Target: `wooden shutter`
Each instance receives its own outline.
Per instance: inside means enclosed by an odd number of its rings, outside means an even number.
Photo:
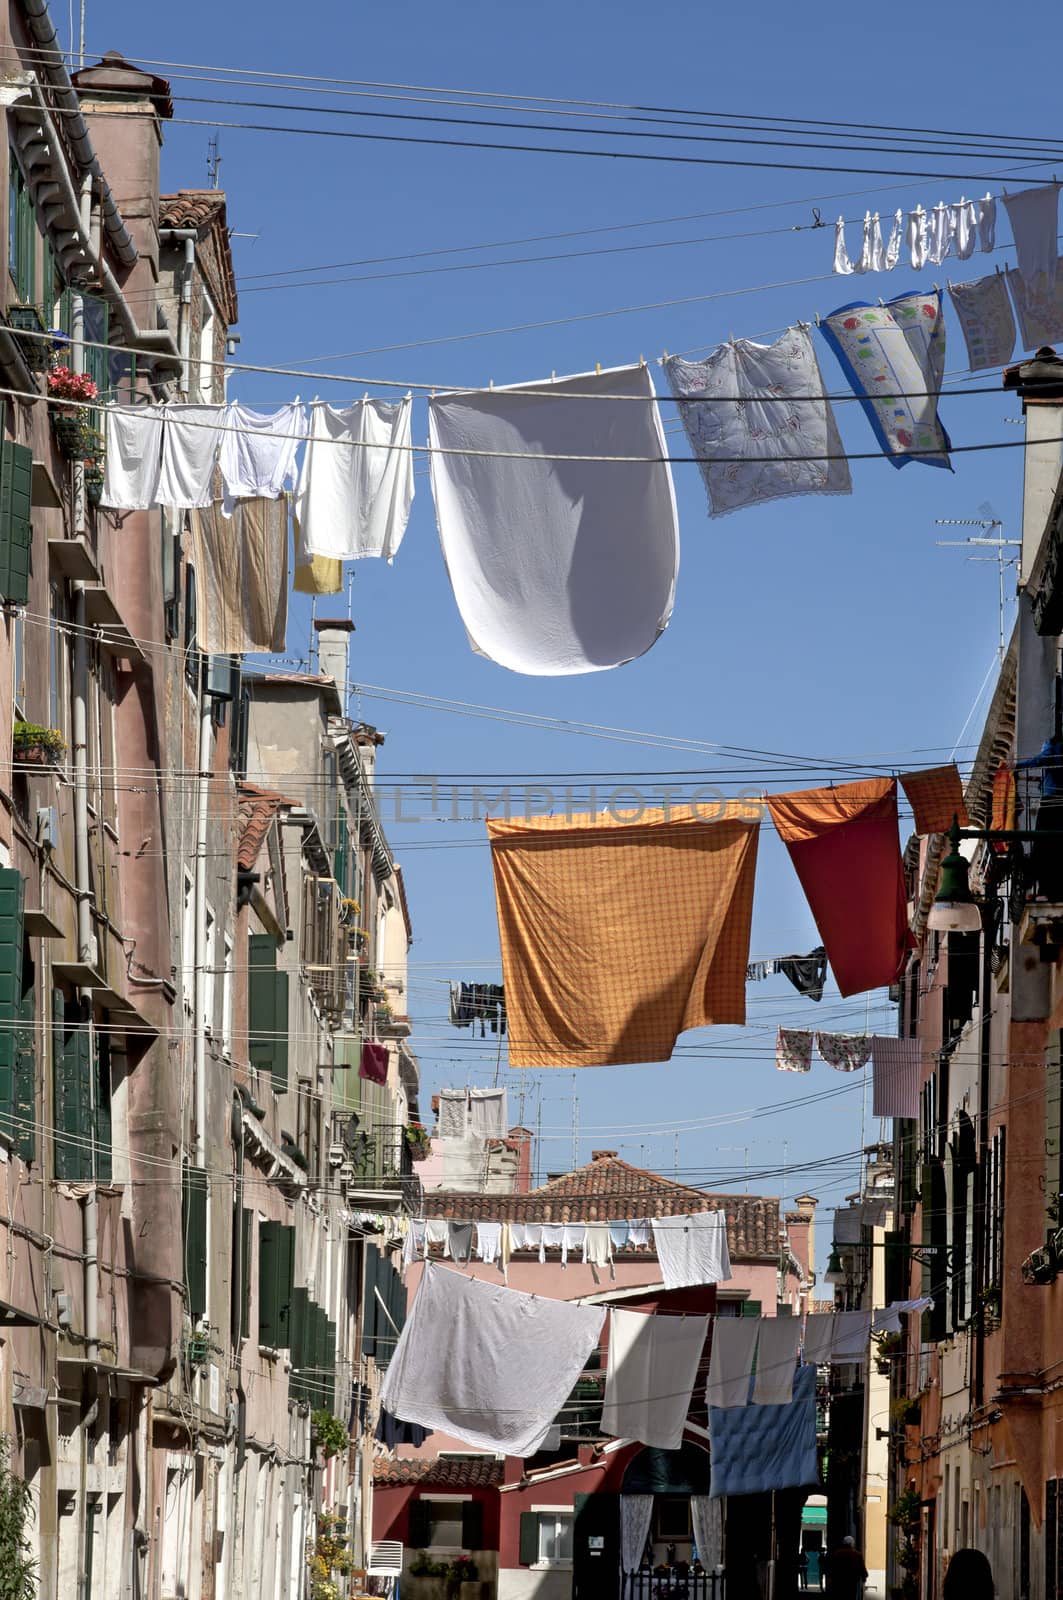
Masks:
[[[935,1160],[923,1163],[920,1186],[922,1245],[941,1247],[947,1243],[948,1224],[944,1167],[940,1161]],[[947,1270],[947,1254],[943,1248],[935,1248],[923,1263],[922,1282],[922,1295],[933,1297],[933,1305],[923,1314],[922,1342],[931,1343],[945,1338],[947,1330],[948,1296],[946,1288]]]
[[[80,1020],[80,1007],[68,1006],[61,991],[53,990],[52,1002],[53,1038],[55,1174],[57,1178],[72,1181],[87,1181],[93,1176],[92,1151],[92,1098],[90,1076],[90,1043],[88,1022]]]
[[[304,1400],[308,1398],[308,1390],[305,1377],[307,1362],[307,1345],[310,1311],[310,1304],[306,1287],[294,1287],[292,1293],[292,1300],[289,1335],[292,1372],[289,1379],[289,1397],[295,1400]]]
[[[19,1027],[16,1032],[16,1043],[14,1067],[14,1134],[17,1152],[26,1163],[35,1160],[37,1111],[36,1096],[36,992],[31,987],[23,994]]]
[[[366,1243],[365,1248],[365,1266],[362,1317],[362,1355],[367,1356],[376,1356],[376,1301],[374,1291],[378,1276],[378,1264],[382,1264],[380,1254],[372,1244]]]
[[[762,1313],[762,1301],[749,1299],[740,1303],[741,1307],[740,1312],[741,1316],[747,1318],[759,1318]]]
[[[281,1224],[264,1219],[259,1225],[259,1248],[258,1281],[259,1295],[258,1340],[260,1345],[270,1348],[278,1348],[279,1311],[278,1306],[278,1255],[281,1249]]]
[[[112,1177],[112,1136],[110,1044],[106,1037],[97,1036],[96,1083],[96,1098],[94,1120],[94,1134],[95,1175],[98,1181],[109,1183]]]
[[[208,1198],[207,1175],[204,1170],[186,1165],[183,1174],[183,1237],[185,1282],[188,1298],[188,1314],[194,1319],[204,1314],[206,1309],[207,1240],[207,1210]]]
[[[523,1566],[533,1566],[538,1560],[539,1526],[539,1518],[537,1513],[523,1512],[520,1517],[519,1548],[519,1563]]]
[[[277,948],[271,935],[252,934],[249,939],[249,1059],[255,1067],[270,1071],[274,1092],[284,1093],[288,1087],[288,973],[276,971]]]
[[[279,1236],[276,1257],[277,1285],[276,1295],[277,1317],[277,1343],[279,1348],[288,1348],[290,1341],[291,1311],[293,1290],[295,1227],[279,1224]]]
[[[462,1504],[462,1547],[469,1552],[483,1550],[483,1503],[478,1501],[469,1501]]]
[[[348,842],[349,838],[346,812],[341,802],[339,807],[337,820],[336,845],[334,856],[334,877],[339,888],[340,895],[345,897],[349,894],[348,881]]]
[[[240,1247],[241,1251],[241,1291],[238,1318],[238,1337],[241,1339],[249,1337],[252,1252],[252,1234],[254,1222],[254,1212],[245,1207],[240,1212],[241,1224]]]
[[[24,937],[23,916],[24,879],[18,871],[0,868],[0,1131],[13,1138],[15,1134],[15,1067],[17,1052],[16,1028],[22,1017],[22,968]]]
[[[0,446],[0,596],[10,603],[20,605],[27,604],[32,536],[31,510],[32,506],[32,450],[5,440]]]
[[[425,1499],[418,1498],[411,1501],[409,1505],[409,1522],[407,1536],[408,1546],[416,1550],[428,1548],[431,1535],[431,1517],[430,1510],[431,1502]]]
[[[323,1370],[324,1401],[334,1413],[338,1415],[337,1324],[326,1317],[325,1324]]]

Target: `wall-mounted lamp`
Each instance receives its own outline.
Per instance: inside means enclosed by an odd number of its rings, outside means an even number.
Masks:
[[[994,830],[960,829],[956,816],[948,833],[949,850],[941,862],[938,890],[927,919],[928,930],[940,932],[979,932],[982,926],[981,907],[971,892],[969,884],[969,863],[959,850],[960,842],[965,839],[1009,843],[1031,841],[1043,836],[1029,830]]]

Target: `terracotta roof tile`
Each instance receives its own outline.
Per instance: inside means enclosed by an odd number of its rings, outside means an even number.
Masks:
[[[516,1221],[583,1221],[666,1216],[722,1209],[727,1217],[729,1251],[734,1259],[778,1260],[780,1249],[779,1199],[771,1197],[711,1193],[682,1185],[645,1169],[637,1168],[607,1152],[594,1161],[523,1195],[460,1193],[441,1189],[424,1192],[424,1215],[458,1220],[497,1219]]]
[[[242,783],[238,786],[240,831],[237,858],[238,867],[249,872],[258,858],[259,852],[277,813],[282,806],[293,806],[299,804],[276,792],[263,789],[251,784]]]
[[[203,190],[185,189],[175,193],[159,195],[160,227],[187,228],[200,227],[219,214],[224,222],[226,198],[224,191],[213,189]]]
[[[374,1484],[384,1486],[418,1485],[447,1486],[458,1488],[489,1487],[502,1483],[504,1462],[485,1456],[465,1460],[445,1458],[424,1459],[420,1458],[379,1459],[374,1463],[373,1476]]]

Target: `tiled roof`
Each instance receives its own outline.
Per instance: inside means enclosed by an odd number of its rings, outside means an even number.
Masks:
[[[463,1488],[492,1487],[502,1482],[504,1462],[485,1456],[463,1460],[445,1458],[425,1459],[415,1458],[390,1460],[380,1459],[374,1462],[373,1477],[374,1484],[384,1486],[397,1486],[408,1485]]]
[[[727,1217],[729,1251],[734,1259],[778,1259],[780,1246],[779,1199],[771,1197],[709,1193],[682,1185],[645,1169],[636,1168],[610,1152],[601,1152],[588,1164],[523,1195],[459,1193],[440,1189],[424,1193],[425,1216],[459,1220],[562,1221],[587,1221],[676,1215],[722,1209]]]
[[[245,783],[238,785],[239,803],[240,833],[237,860],[239,868],[248,871],[253,867],[276,814],[283,805],[293,806],[299,804],[278,793]]]

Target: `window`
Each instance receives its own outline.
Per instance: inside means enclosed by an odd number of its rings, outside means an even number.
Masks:
[[[213,364],[215,357],[215,331],[216,321],[213,303],[208,295],[204,294],[201,309],[201,326],[199,346],[199,365],[198,386],[201,399],[208,402],[215,399],[216,370]]]
[[[184,1275],[189,1316],[194,1320],[206,1314],[207,1306],[208,1178],[205,1170],[192,1167],[185,1162],[183,1173],[183,1203],[182,1208],[184,1267]]]
[[[574,1512],[570,1509],[561,1507],[535,1510],[522,1513],[520,1521],[520,1564],[533,1567],[569,1566],[572,1561]]]
[[[34,970],[23,926],[24,880],[16,869],[0,869],[0,1129],[27,1163],[35,1153],[36,1098],[35,1093],[35,1007]]]
[[[260,1346],[273,1349],[288,1348],[290,1344],[290,1322],[293,1291],[294,1251],[295,1229],[282,1223],[263,1219],[259,1224],[259,1259],[257,1279],[259,1295],[258,1338]]]
[[[222,996],[222,1051],[227,1058],[232,1054],[233,961],[233,941],[227,933],[223,938]]]
[[[658,1542],[666,1543],[691,1539],[690,1497],[680,1496],[662,1496],[655,1499],[655,1535]]]
[[[9,603],[23,606],[27,603],[31,540],[32,449],[4,440],[0,446],[0,596]]]
[[[204,969],[202,975],[201,1010],[201,1024],[205,1032],[209,1035],[213,1033],[215,1014],[215,972],[217,955],[216,944],[216,928],[214,914],[208,905],[206,909],[206,918],[204,948]]]
[[[276,970],[277,947],[272,935],[252,934],[249,938],[248,964],[249,968],[248,997],[249,1058],[253,1067],[269,1071],[275,1093],[285,1093],[288,1087],[288,973]]]
[[[67,1001],[61,990],[52,990],[55,1170],[57,1178],[70,1181],[110,1181],[112,1165],[111,1132],[111,1085],[109,1040],[93,1031],[91,1018],[77,1001]]]
[[[12,155],[9,170],[9,268],[19,303],[34,304],[36,293],[36,242],[38,237],[33,205],[21,168]]]
[[[475,1551],[483,1548],[483,1509],[481,1503],[464,1496],[442,1497],[416,1499],[410,1507],[409,1542],[412,1547],[446,1551]]]
[[[195,572],[190,564],[186,568],[185,597],[185,628],[184,637],[186,678],[191,688],[198,693],[201,682],[202,658],[197,646],[197,601]]]
[[[49,712],[50,726],[60,731],[65,731],[68,640],[64,629],[66,621],[65,606],[60,586],[51,583],[50,589],[49,662]]]
[[[185,1009],[188,1014],[192,1012],[194,1001],[194,893],[192,876],[186,869],[184,875],[180,961],[181,965],[181,985]]]

